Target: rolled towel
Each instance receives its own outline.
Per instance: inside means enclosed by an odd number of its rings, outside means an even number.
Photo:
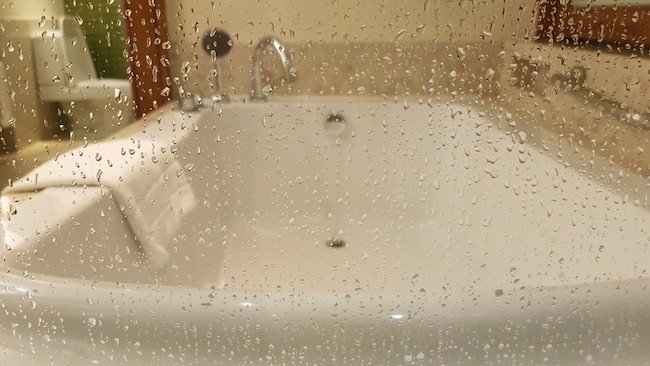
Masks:
[[[166,248],[182,223],[182,218],[196,207],[196,198],[182,167],[167,145],[157,145],[154,141],[130,139],[96,143],[70,151],[44,163],[3,190],[2,194],[33,192],[50,187],[73,186],[97,186],[109,190],[134,233],[149,261],[155,266],[163,266],[169,258],[169,253]]]

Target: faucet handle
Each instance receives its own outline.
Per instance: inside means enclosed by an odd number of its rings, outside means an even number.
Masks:
[[[201,94],[199,93],[184,92],[179,102],[180,109],[185,112],[192,112],[200,110],[204,106]]]
[[[232,42],[231,38],[225,31],[215,28],[206,31],[203,36],[202,41],[203,49],[208,55],[212,55],[216,58],[220,58],[226,55],[231,51],[232,47]]]
[[[214,28],[205,32],[202,39],[202,45],[205,52],[212,57],[212,61],[214,62],[214,68],[210,76],[213,92],[211,98],[213,102],[227,102],[229,99],[224,90],[222,71],[219,58],[220,58],[228,54],[232,48],[232,41],[229,35],[225,31]]]

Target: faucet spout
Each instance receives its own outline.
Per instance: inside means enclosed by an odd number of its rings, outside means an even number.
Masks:
[[[256,101],[263,101],[267,99],[262,90],[261,61],[265,50],[270,48],[277,54],[280,59],[284,73],[285,82],[292,82],[295,80],[295,76],[292,72],[292,61],[284,45],[276,38],[271,36],[268,36],[263,38],[259,41],[254,49],[252,59],[252,79],[251,100]]]

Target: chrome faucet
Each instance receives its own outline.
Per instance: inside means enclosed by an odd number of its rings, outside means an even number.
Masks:
[[[253,52],[252,61],[252,78],[251,101],[265,101],[266,97],[262,90],[261,61],[265,50],[272,46],[272,48],[278,55],[281,61],[286,82],[293,82],[295,76],[293,75],[292,64],[291,60],[285,46],[276,38],[271,36],[268,36],[261,39],[256,46]]]

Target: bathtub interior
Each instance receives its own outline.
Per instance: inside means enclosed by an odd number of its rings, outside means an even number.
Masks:
[[[171,111],[160,121],[141,126],[128,138],[155,138],[168,143],[182,164],[197,198],[197,208],[188,214],[169,248],[172,257],[162,270],[151,267],[110,198],[88,189],[76,193],[77,222],[66,217],[36,236],[24,235],[20,245],[5,254],[5,265],[34,275],[43,274],[97,281],[270,292],[392,293],[402,291],[427,291],[433,283],[450,291],[552,286],[647,277],[649,235],[647,228],[647,184],[634,192],[618,189],[638,177],[622,170],[612,186],[592,179],[599,169],[612,171],[606,162],[597,162],[580,148],[574,149],[575,162],[558,154],[539,130],[483,106],[438,101],[349,99],[291,100],[263,104],[235,103],[189,115]],[[346,241],[338,248],[327,244],[332,238]],[[103,235],[89,235],[89,230]]]
[[[226,264],[226,277],[230,287],[266,291],[281,287],[285,291],[365,291],[369,292],[418,291],[433,282],[458,291],[469,288],[498,289],[521,286],[537,287],[643,277],[649,258],[643,204],[627,202],[625,195],[590,181],[589,174],[558,162],[543,146],[534,146],[533,132],[511,129],[508,124],[482,114],[482,108],[452,103],[318,103],[270,105],[262,111],[253,106],[233,109],[216,117],[217,165],[225,168],[216,175],[228,206],[224,213],[231,236],[226,246],[231,249]],[[326,127],[332,111],[346,118],[345,129]],[[327,247],[326,240],[337,236],[347,241],[344,248]]]

